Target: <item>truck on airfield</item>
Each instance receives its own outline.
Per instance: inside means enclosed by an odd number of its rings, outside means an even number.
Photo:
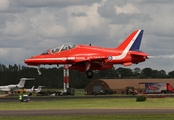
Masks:
[[[153,82],[149,83],[144,83],[145,85],[145,93],[148,94],[165,94],[174,93],[174,89],[169,83],[163,82]]]

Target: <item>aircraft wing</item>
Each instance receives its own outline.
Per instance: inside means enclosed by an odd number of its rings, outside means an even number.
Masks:
[[[90,68],[92,70],[101,70],[108,69],[113,67],[113,64],[112,63],[108,63],[106,62],[108,59],[108,57],[96,58],[90,57],[92,58],[80,60],[75,61],[75,63],[73,63],[70,67],[69,65],[69,69],[79,70],[79,71],[83,72],[89,69]]]

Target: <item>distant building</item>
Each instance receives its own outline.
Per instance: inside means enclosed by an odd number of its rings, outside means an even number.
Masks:
[[[99,80],[94,80],[89,83],[85,88],[85,93],[88,95],[90,95],[95,92],[98,92],[106,90],[111,90],[115,92],[113,93],[120,94],[125,94],[125,89],[127,86],[131,86],[135,88],[139,93],[140,91],[144,92],[145,88],[144,84],[140,84],[138,83],[149,82],[165,82],[170,83],[173,87],[174,85],[174,79],[97,79]]]

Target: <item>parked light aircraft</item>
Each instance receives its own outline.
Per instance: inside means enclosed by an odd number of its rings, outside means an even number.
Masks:
[[[33,92],[37,93],[41,91],[43,89],[41,88],[46,86],[37,86],[39,87],[35,89],[33,89]]]
[[[32,93],[34,90],[34,86],[30,89],[25,89],[26,92],[28,92]]]
[[[34,78],[21,78],[19,83],[17,84],[8,85],[4,86],[0,86],[0,91],[10,92],[11,91],[12,92],[17,89],[23,88],[25,84],[26,80],[34,80]]]
[[[24,60],[24,61],[27,65],[38,66],[38,74],[41,75],[40,69],[40,65],[46,65],[46,64],[50,65],[57,64],[55,65],[64,64],[71,64],[68,69],[72,69],[77,70],[81,72],[86,72],[88,78],[92,78],[93,76],[93,71],[91,70],[102,70],[112,68],[114,64],[123,64],[124,66],[128,66],[133,64],[137,64],[141,62],[143,62],[148,58],[148,54],[145,53],[139,50],[143,34],[143,30],[136,30],[126,38],[118,47],[114,48],[107,48],[95,46],[91,46],[91,43],[89,46],[80,44],[76,45],[69,44],[65,44],[60,47],[56,47],[48,50],[41,54],[36,56],[31,56],[33,57]]]
[[[41,91],[43,89],[41,88],[45,86],[38,86],[38,88],[34,89],[34,85],[31,89],[25,89],[26,92],[34,93],[33,92],[37,93]]]

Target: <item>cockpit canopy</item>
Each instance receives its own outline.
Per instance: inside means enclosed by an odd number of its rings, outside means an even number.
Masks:
[[[63,51],[71,49],[76,47],[76,45],[70,44],[65,44],[60,47],[55,47],[48,50],[41,54],[43,54],[54,53]]]

